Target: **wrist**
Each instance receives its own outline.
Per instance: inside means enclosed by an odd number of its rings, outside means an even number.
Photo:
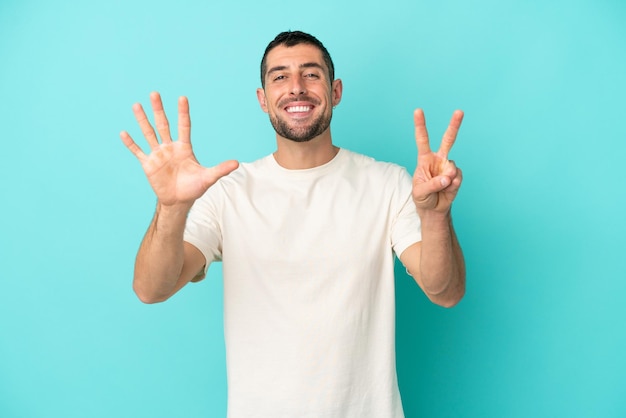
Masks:
[[[188,203],[164,204],[158,200],[157,202],[156,213],[162,217],[174,217],[172,218],[182,217],[186,218],[193,204],[194,203]]]
[[[450,209],[442,212],[433,210],[418,210],[418,215],[423,226],[424,225],[442,225],[448,227],[451,223],[451,213]]]

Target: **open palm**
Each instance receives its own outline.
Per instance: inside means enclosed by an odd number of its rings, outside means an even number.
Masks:
[[[162,142],[160,142],[141,105],[136,103],[133,107],[133,111],[144,136],[151,150],[150,154],[146,155],[125,130],[120,135],[123,142],[139,161],[160,203],[164,205],[190,204],[198,198],[221,177],[230,173],[238,167],[238,163],[233,160],[226,161],[214,167],[206,168],[199,164],[193,152],[190,139],[191,126],[188,101],[185,97],[181,97],[178,102],[178,141],[172,140],[168,121],[164,111],[160,95],[155,92],[150,95],[151,104],[154,114],[156,127]]]

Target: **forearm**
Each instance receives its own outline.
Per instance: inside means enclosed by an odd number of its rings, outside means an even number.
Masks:
[[[452,224],[450,213],[444,215],[437,213],[420,213],[422,224],[422,241],[420,263],[419,267],[421,280],[424,290],[434,302],[444,306],[452,306],[459,302],[465,291],[465,266],[462,252]]]
[[[142,242],[136,258],[133,288],[138,297],[144,302],[151,303],[163,301],[173,294],[177,289],[184,262],[184,251],[183,234],[189,206],[164,206],[158,203],[154,217]]]

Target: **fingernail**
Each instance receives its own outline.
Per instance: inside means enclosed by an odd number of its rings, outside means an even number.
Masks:
[[[442,177],[440,181],[442,186],[447,186],[448,184],[448,178],[446,177]]]

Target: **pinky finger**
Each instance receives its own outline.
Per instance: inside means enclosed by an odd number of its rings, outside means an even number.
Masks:
[[[146,155],[126,131],[122,131],[120,134],[121,139],[124,144],[135,156],[137,158],[141,161],[145,159]]]

